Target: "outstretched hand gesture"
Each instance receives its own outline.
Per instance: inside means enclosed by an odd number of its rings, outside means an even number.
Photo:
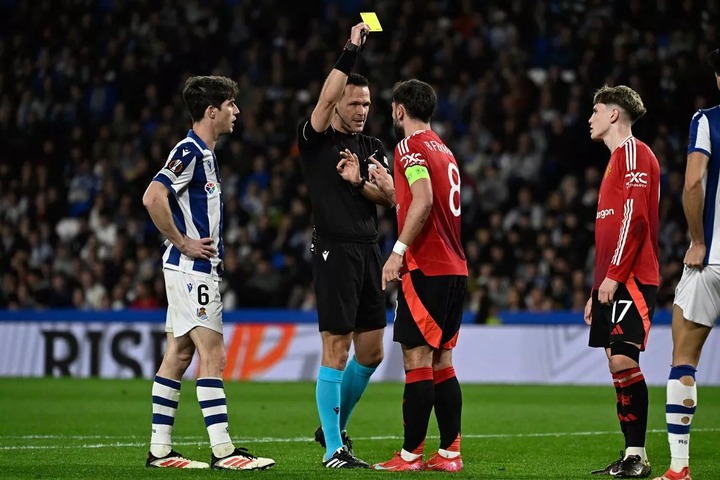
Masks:
[[[386,169],[384,165],[373,157],[368,158],[376,168],[370,168],[368,175],[371,182],[375,183],[380,190],[389,198],[392,198],[394,194],[394,183],[393,178]]]
[[[352,153],[349,149],[346,149],[340,152],[341,159],[337,165],[336,168],[342,178],[353,185],[358,185],[361,181],[359,160],[356,154]]]

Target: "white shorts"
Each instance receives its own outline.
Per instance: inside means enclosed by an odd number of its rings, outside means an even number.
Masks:
[[[166,332],[171,333],[177,338],[186,334],[195,327],[202,326],[218,332],[222,334],[222,303],[219,280],[210,277],[196,276],[180,271],[164,269],[164,274],[168,305],[166,321]]]
[[[705,266],[702,270],[694,268],[685,267],[681,278],[676,288],[674,303],[682,309],[684,317],[688,320],[712,328],[720,314],[720,266],[716,265]]]

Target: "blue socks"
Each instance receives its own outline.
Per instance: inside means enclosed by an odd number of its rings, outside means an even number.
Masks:
[[[317,407],[326,443],[326,454],[325,459],[331,458],[335,451],[342,447],[339,418],[340,410],[341,388],[341,383],[343,379],[343,371],[320,365],[316,387],[316,399]]]
[[[353,410],[368,385],[370,378],[375,371],[377,367],[366,367],[358,363],[354,356],[347,364],[346,369],[343,371],[320,365],[316,387],[316,401],[326,444],[326,452],[325,459],[329,458],[342,446],[341,431],[346,430],[348,421]]]
[[[342,378],[341,389],[341,399],[339,423],[340,431],[346,430],[348,421],[354,408],[368,385],[371,376],[375,371],[377,367],[367,367],[359,364],[354,357],[348,362]]]

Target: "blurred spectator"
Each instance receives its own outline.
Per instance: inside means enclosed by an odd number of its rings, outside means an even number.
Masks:
[[[185,132],[190,124],[178,94],[188,74],[219,73],[236,78],[241,86],[236,132],[216,147],[225,197],[227,276],[223,291],[226,307],[263,306],[313,309],[309,252],[311,216],[307,192],[298,168],[295,123],[309,112],[335,57],[322,53],[350,28],[357,10],[378,10],[385,32],[365,46],[357,68],[377,88],[368,128],[392,147],[388,94],[394,82],[414,76],[431,83],[440,95],[434,124],[456,156],[462,171],[463,234],[472,275],[468,307],[481,318],[493,316],[485,310],[578,309],[587,293],[597,194],[607,160],[606,151],[589,140],[587,122],[592,93],[604,83],[628,83],[645,98],[650,113],[633,127],[655,149],[664,175],[661,191],[661,275],[658,308],[669,308],[687,244],[681,198],[688,120],[695,109],[716,104],[717,92],[704,59],[709,48],[720,47],[719,2],[627,2],[622,0],[569,2],[485,2],[430,0],[420,8],[410,0],[335,2],[187,2],[82,2],[59,0],[36,2],[0,2],[0,144],[4,145],[0,166],[0,303],[7,308],[71,307],[99,309],[148,308],[164,302],[157,252],[162,240],[137,200],[171,147],[167,140]],[[380,210],[381,246],[385,254],[394,241],[394,210]],[[617,39],[609,50],[604,39]]]
[[[85,297],[85,305],[87,309],[96,310],[104,309],[104,303],[107,296],[107,291],[105,287],[97,281],[93,273],[89,270],[85,270],[81,273],[80,280],[80,285]]]
[[[161,304],[156,295],[152,282],[148,280],[144,280],[137,283],[135,289],[135,297],[128,307],[131,309],[141,309],[143,310],[160,308]]]

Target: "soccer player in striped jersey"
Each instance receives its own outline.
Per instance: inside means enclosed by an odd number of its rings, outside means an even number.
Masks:
[[[233,470],[254,470],[268,468],[275,464],[273,460],[252,455],[245,449],[235,447],[229,435],[227,406],[222,377],[225,359],[222,325],[222,303],[219,286],[222,275],[223,244],[222,237],[223,224],[221,186],[218,163],[213,151],[220,136],[232,132],[234,122],[239,111],[234,99],[238,93],[237,84],[229,78],[217,76],[193,76],[186,81],[182,95],[193,122],[191,131],[172,150],[165,164],[151,182],[143,197],[143,203],[155,225],[166,239],[162,258],[168,305],[166,322],[167,342],[166,350],[152,387],[152,434],[146,466],[164,468],[210,468]],[[197,349],[200,360],[200,373],[196,385],[196,391],[209,436],[212,451],[210,464],[187,459],[172,449],[171,436],[180,395],[181,380]]]
[[[672,319],[672,333],[673,343],[672,364],[666,390],[666,418],[671,457],[670,467],[664,475],[655,480],[690,480],[689,461],[690,430],[697,403],[697,391],[695,376],[703,346],[712,328],[720,315],[720,236],[720,211],[717,207],[720,188],[720,105],[711,108],[698,110],[691,119],[683,200],[683,205],[691,242],[684,258],[684,271],[676,289]],[[708,61],[714,70],[716,83],[720,89],[720,48],[709,53]]]
[[[596,250],[593,289],[584,311],[585,322],[590,325],[589,346],[605,348],[616,392],[616,407],[621,429],[625,438],[625,448],[621,458],[593,474],[607,474],[625,478],[644,478],[650,475],[651,469],[645,449],[648,409],[648,388],[639,365],[640,352],[645,348],[654,311],[659,277],[658,248],[658,224],[660,171],[658,161],[648,146],[632,135],[631,127],[646,111],[640,96],[628,86],[606,86],[595,92],[593,112],[589,120],[591,139],[605,144],[612,153],[600,186],[595,228]]]
[[[371,174],[374,181],[396,201],[399,234],[398,239],[383,269],[382,284],[383,290],[389,281],[400,281],[394,328],[394,341],[401,343],[406,380],[403,397],[404,439],[402,449],[391,460],[373,465],[376,470],[404,471],[425,470],[456,472],[464,469],[460,451],[462,399],[460,386],[452,364],[452,352],[458,338],[467,286],[468,268],[460,237],[461,220],[460,173],[453,153],[429,126],[437,101],[436,94],[431,86],[418,80],[409,80],[395,85],[392,97],[392,119],[398,138],[403,138],[395,148],[394,183],[378,161]],[[434,407],[440,433],[439,450],[423,463],[423,454],[430,415]]]

